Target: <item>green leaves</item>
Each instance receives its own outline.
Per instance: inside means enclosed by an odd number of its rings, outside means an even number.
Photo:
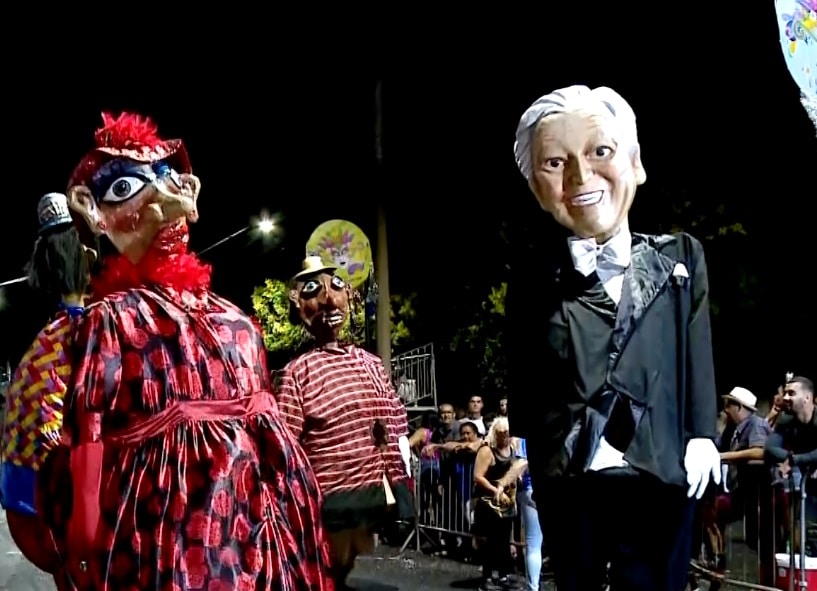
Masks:
[[[272,279],[266,279],[264,284],[255,288],[251,297],[254,312],[264,330],[264,342],[267,349],[273,352],[295,350],[306,341],[307,335],[302,326],[291,323],[289,319],[289,306],[288,287],[283,281]]]
[[[272,352],[294,351],[304,344],[310,337],[302,325],[291,323],[290,316],[289,288],[285,282],[275,279],[266,279],[264,284],[255,288],[252,295],[253,310],[264,331],[264,340],[266,348]],[[410,327],[417,315],[414,306],[416,294],[406,296],[394,295],[391,299],[391,338],[393,346],[404,345],[412,339]],[[365,306],[357,295],[351,305],[351,319],[342,329],[340,338],[359,344],[365,343]]]

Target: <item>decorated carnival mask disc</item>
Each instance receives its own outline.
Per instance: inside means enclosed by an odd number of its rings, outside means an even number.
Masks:
[[[306,256],[319,256],[324,261],[333,263],[337,267],[336,274],[354,288],[358,288],[363,285],[369,276],[372,264],[372,254],[369,240],[360,228],[351,222],[343,220],[330,220],[319,225],[313,232],[306,245]]]
[[[810,99],[817,99],[817,0],[776,0],[775,4],[782,47],[786,64],[791,74],[805,96]]]

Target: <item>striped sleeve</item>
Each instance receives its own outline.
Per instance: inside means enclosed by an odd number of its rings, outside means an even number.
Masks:
[[[280,374],[280,384],[276,394],[279,410],[287,425],[292,433],[296,438],[300,438],[303,430],[304,422],[303,397],[295,375],[294,374],[291,366],[287,366]]]
[[[394,389],[393,384],[382,363],[379,359],[377,359],[378,375],[381,382],[381,388],[389,397],[390,408],[388,422],[392,437],[396,442],[400,437],[409,435],[407,412],[403,403]]]

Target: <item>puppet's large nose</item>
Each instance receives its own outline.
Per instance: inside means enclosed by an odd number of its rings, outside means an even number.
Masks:
[[[192,190],[185,186],[179,187],[162,183],[158,183],[157,188],[158,198],[165,220],[169,221],[183,216],[194,222],[198,219],[195,195]]]

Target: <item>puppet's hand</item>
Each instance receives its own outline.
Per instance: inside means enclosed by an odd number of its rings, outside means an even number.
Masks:
[[[721,480],[721,462],[720,455],[712,440],[705,438],[696,438],[690,440],[687,445],[684,461],[684,465],[687,473],[687,481],[689,485],[688,497],[695,496],[698,500],[702,497],[711,479],[715,484],[719,484]]]
[[[398,444],[400,451],[405,467],[407,476],[411,477],[411,453],[410,442],[406,436],[401,436],[398,441]]]

